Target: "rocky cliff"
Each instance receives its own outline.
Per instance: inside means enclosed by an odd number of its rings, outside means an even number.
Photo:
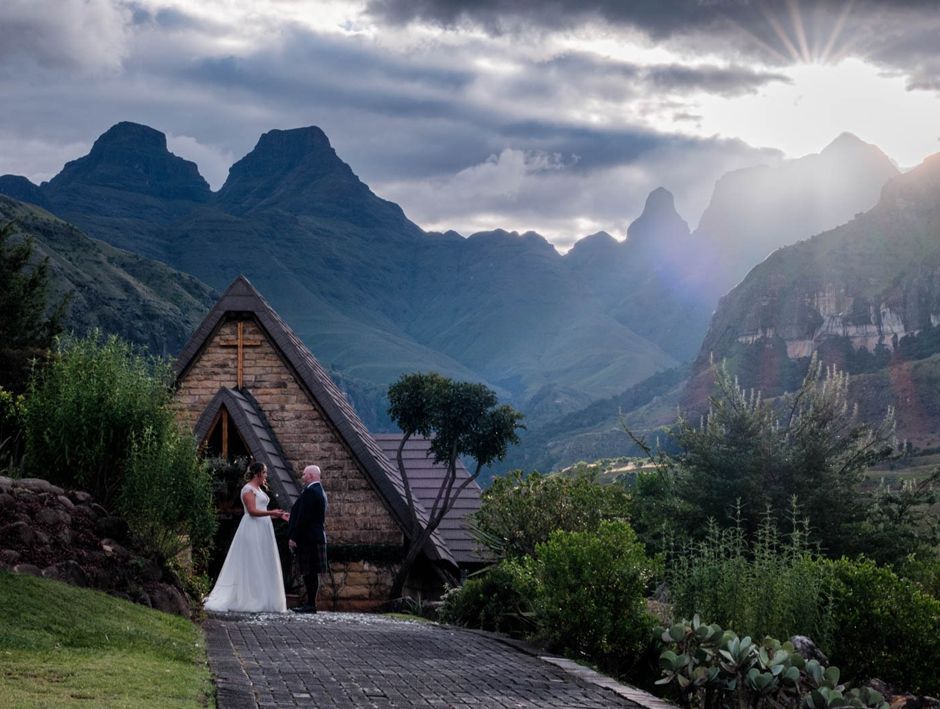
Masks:
[[[777,252],[755,268],[720,303],[697,359],[694,373],[701,375],[711,358],[729,358],[745,386],[757,386],[772,394],[795,386],[807,358],[814,353],[856,375],[889,372],[898,380],[897,395],[878,397],[882,412],[889,403],[901,406],[910,400],[910,391],[903,397],[900,382],[912,361],[925,360],[940,350],[940,155],[935,155],[913,170],[892,180],[884,187],[878,205],[844,225]]]

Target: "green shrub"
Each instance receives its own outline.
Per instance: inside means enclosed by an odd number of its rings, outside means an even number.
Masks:
[[[193,437],[182,433],[175,424],[156,428],[148,428],[133,440],[124,481],[118,501],[119,507],[132,529],[165,558],[172,558],[188,546],[192,547],[194,557],[200,569],[208,559],[216,524],[211,479],[207,463],[200,458]],[[180,534],[180,522],[185,522],[184,534]]]
[[[712,520],[704,541],[691,543],[667,557],[666,578],[675,614],[687,617],[697,614],[755,637],[771,636],[788,638],[795,634],[808,635],[821,645],[827,641],[831,631],[831,596],[833,583],[830,571],[811,553],[807,543],[807,524],[798,522],[793,512],[793,532],[781,539],[770,513],[766,516],[753,542],[749,542],[741,522],[729,529],[721,529]]]
[[[467,580],[462,586],[448,590],[444,595],[438,617],[442,622],[499,632],[519,636],[533,630],[532,599],[537,595],[536,582],[529,569],[515,561],[504,561],[487,569],[476,576]]]
[[[517,470],[493,481],[492,486],[484,492],[482,506],[474,515],[472,523],[477,538],[499,557],[520,558],[534,555],[538,544],[547,541],[551,533],[556,530],[585,532],[595,530],[602,521],[609,519],[626,519],[629,507],[629,497],[621,487],[616,485],[603,485],[597,482],[596,475],[579,475],[569,478],[532,473],[527,476]]]
[[[18,473],[22,455],[23,422],[25,413],[25,400],[23,396],[14,394],[0,386],[0,472],[7,475]]]
[[[537,562],[532,562],[540,581],[541,592],[535,600],[536,616],[540,631],[552,646],[564,652],[586,656],[606,670],[622,675],[630,672],[649,645],[650,634],[655,622],[646,610],[645,597],[646,586],[659,570],[657,562],[649,559],[631,527],[623,521],[600,522],[596,532],[554,531],[547,542],[537,545]]]
[[[895,567],[896,573],[903,578],[913,582],[919,589],[940,600],[940,560],[935,556],[924,557],[912,555],[904,560]]]
[[[833,613],[835,631],[827,650],[829,657],[856,677],[864,679],[875,677],[910,692],[936,695],[940,688],[940,602],[885,568],[880,568],[871,560],[852,561],[843,559],[827,563],[836,579]]]
[[[141,543],[162,555],[175,550],[188,539],[198,553],[207,553],[215,523],[209,473],[199,460],[192,436],[182,431],[172,409],[171,371],[167,363],[145,355],[117,337],[103,339],[97,332],[85,338],[60,342],[59,354],[48,366],[35,373],[30,383],[24,418],[26,472],[61,485],[90,491],[99,503],[124,515]]]
[[[755,534],[769,505],[784,523],[788,502],[798,494],[801,508],[812,522],[810,541],[819,544],[822,552],[831,558],[864,554],[890,564],[937,544],[936,517],[925,508],[935,497],[932,483],[871,490],[867,484],[869,467],[890,457],[894,443],[894,423],[891,412],[876,426],[862,421],[849,398],[849,377],[834,369],[825,370],[814,355],[802,385],[795,392],[770,400],[740,387],[724,365],[715,368],[715,392],[709,410],[699,423],[679,417],[672,434],[680,452],[659,461],[676,499],[673,504],[688,537],[701,538],[711,517],[726,525],[733,522],[735,500],[744,500],[746,505],[738,510],[748,536]]]
[[[757,644],[748,636],[742,637],[715,624],[705,625],[695,616],[692,621],[683,621],[665,629],[660,627],[656,632],[665,647],[660,654],[662,677],[656,684],[668,686],[677,701],[688,707],[717,708],[730,707],[803,707],[807,709],[832,709],[836,707],[870,707],[874,709],[887,709],[888,705],[881,694],[869,688],[856,688],[845,692],[845,686],[840,684],[840,672],[837,666],[824,667],[815,660],[806,660],[796,652],[792,644],[767,637]]]

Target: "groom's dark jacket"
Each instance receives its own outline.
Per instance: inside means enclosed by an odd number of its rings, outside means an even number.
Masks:
[[[326,496],[321,483],[317,482],[307,486],[293,505],[290,514],[288,535],[290,540],[294,541],[299,547],[312,547],[326,544],[324,525],[327,503]]]

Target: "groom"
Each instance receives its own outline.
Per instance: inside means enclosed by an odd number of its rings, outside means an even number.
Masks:
[[[321,469],[315,465],[309,465],[304,470],[301,478],[304,485],[303,491],[291,509],[289,524],[289,546],[294,551],[298,567],[303,578],[307,593],[307,603],[293,610],[302,613],[317,613],[316,602],[319,585],[319,573],[328,571],[326,537],[324,527],[327,499],[321,483]]]

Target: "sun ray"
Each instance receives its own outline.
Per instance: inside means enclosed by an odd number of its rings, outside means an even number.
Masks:
[[[831,55],[847,22],[855,3],[855,0],[848,0],[843,6],[829,34],[829,37],[819,56],[820,63],[828,63]]]
[[[787,0],[787,5],[794,34],[800,49],[801,57],[804,62],[809,63],[813,61],[813,57],[808,45],[801,10],[799,4],[799,0]]]
[[[772,55],[778,60],[782,62],[787,62],[789,57],[766,41],[750,30],[743,24],[729,14],[725,16],[726,21],[738,28],[742,34],[746,35],[749,40]]]
[[[797,48],[789,37],[785,28],[777,17],[762,4],[759,7],[760,11],[777,36],[780,41],[789,54],[790,58],[793,62],[799,62],[800,58],[799,52]]]

